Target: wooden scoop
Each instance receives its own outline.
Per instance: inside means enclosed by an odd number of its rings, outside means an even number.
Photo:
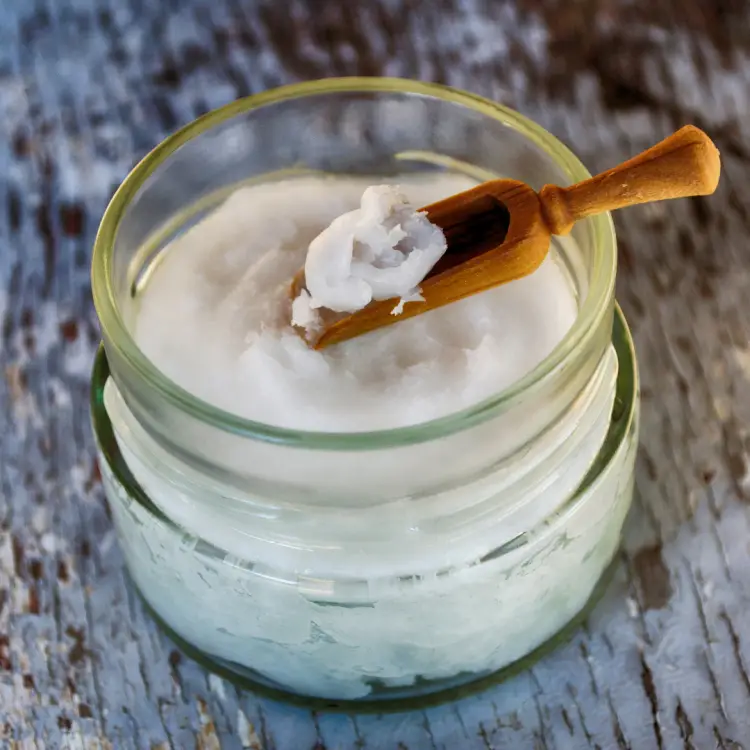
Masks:
[[[530,274],[538,268],[548,253],[551,235],[567,235],[576,221],[585,217],[624,207],[653,201],[711,194],[717,187],[720,171],[719,152],[709,137],[698,128],[688,125],[639,155],[597,176],[566,188],[546,184],[538,193],[524,183],[509,179],[492,180],[423,208],[430,221],[442,229],[447,239],[447,251],[420,285],[424,302],[407,303],[400,315],[392,315],[397,300],[373,301],[363,309],[351,314],[320,310],[323,326],[311,346],[320,349],[414,316]],[[304,286],[303,270],[296,275],[291,287],[292,297],[296,297]]]

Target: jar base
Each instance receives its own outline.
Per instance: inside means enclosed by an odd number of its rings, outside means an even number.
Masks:
[[[130,584],[138,595],[146,610],[162,632],[185,654],[206,669],[241,689],[250,691],[270,699],[293,704],[312,710],[334,710],[360,712],[402,711],[406,709],[421,709],[474,695],[501,683],[534,665],[538,661],[570,640],[589,616],[606,592],[617,568],[619,545],[611,560],[598,580],[583,608],[556,633],[530,653],[496,671],[483,674],[459,675],[447,680],[422,681],[403,689],[386,688],[378,697],[377,690],[363,699],[351,700],[322,699],[298,694],[270,681],[259,673],[235,663],[212,656],[194,646],[177,634],[152,607],[131,576],[127,575]]]

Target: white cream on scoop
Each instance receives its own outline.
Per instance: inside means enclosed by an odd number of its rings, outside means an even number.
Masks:
[[[318,324],[317,308],[325,308],[337,312],[354,312],[363,308],[373,300],[400,299],[393,312],[398,315],[406,302],[421,300],[418,286],[446,250],[446,241],[442,231],[411,205],[406,197],[396,186],[382,185],[367,188],[362,195],[360,207],[337,218],[310,243],[305,262],[306,287],[294,301],[292,311],[292,323],[313,332]]]

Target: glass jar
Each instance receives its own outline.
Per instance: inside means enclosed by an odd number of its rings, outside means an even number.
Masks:
[[[319,172],[368,175],[382,182],[395,175],[450,170],[482,179],[500,175],[522,180],[539,189],[544,183],[569,184],[589,177],[581,163],[549,133],[512,111],[475,96],[436,85],[388,79],[329,79],[275,90],[234,103],[202,117],[161,144],[134,169],[117,192],[102,221],[93,257],[93,293],[105,340],[93,373],[93,419],[105,488],[130,575],[146,602],[168,629],[217,669],[292,693],[337,700],[381,699],[429,693],[498,671],[540,647],[583,609],[616,551],[632,492],[639,402],[636,366],[628,329],[613,299],[617,247],[609,216],[583,220],[557,249],[580,305],[575,324],[547,359],[512,387],[464,411],[420,425],[376,432],[342,434],[302,432],[252,422],[204,403],[166,378],[140,351],[131,333],[139,293],[168,241],[200,219],[239,185]]]

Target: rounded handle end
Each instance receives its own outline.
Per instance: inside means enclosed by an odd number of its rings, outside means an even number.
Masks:
[[[721,167],[720,152],[709,136],[700,129],[692,125],[686,125],[674,134],[673,138],[677,141],[683,143],[683,147],[689,152],[695,178],[695,195],[708,195],[714,193],[719,183]]]

